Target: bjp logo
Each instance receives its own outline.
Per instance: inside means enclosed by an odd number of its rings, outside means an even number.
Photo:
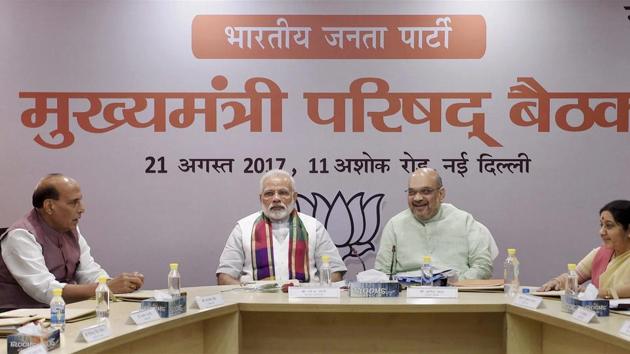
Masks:
[[[381,203],[385,194],[377,194],[367,197],[364,192],[357,193],[348,198],[344,196],[340,190],[330,201],[320,193],[312,192],[310,197],[302,194],[298,195],[297,207],[300,212],[311,215],[324,224],[343,259],[350,257],[359,257],[370,251],[375,251],[374,241],[380,228],[381,222]]]

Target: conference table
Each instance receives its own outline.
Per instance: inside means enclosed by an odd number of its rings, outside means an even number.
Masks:
[[[291,298],[285,293],[263,293],[232,286],[187,287],[188,311],[183,314],[138,325],[129,320],[129,314],[141,306],[136,302],[112,302],[110,318],[112,336],[92,343],[77,341],[81,329],[96,323],[95,318],[68,324],[62,336],[62,346],[51,353],[316,353],[498,353],[521,354],[601,353],[605,354],[630,353],[630,338],[619,333],[619,329],[630,316],[611,313],[610,317],[599,317],[595,323],[584,324],[561,310],[560,301],[544,298],[542,308],[532,309],[511,304],[502,293],[459,292],[458,297],[453,299],[408,298],[404,290],[399,297],[383,298],[356,298],[343,291],[340,298]],[[193,308],[195,296],[208,296],[221,294],[224,304],[201,310]],[[90,300],[68,305],[68,308],[94,308],[94,301]],[[0,353],[7,353],[6,338],[0,341]]]

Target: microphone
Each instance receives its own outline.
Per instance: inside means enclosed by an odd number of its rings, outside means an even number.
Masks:
[[[394,270],[394,266],[396,259],[396,245],[392,245],[392,259],[390,267],[390,275],[389,280],[393,280]]]
[[[363,271],[367,271],[365,270],[367,269],[365,264],[361,257],[356,250],[352,245],[349,245],[350,251],[351,249],[351,254],[353,257],[358,258],[362,265]]]

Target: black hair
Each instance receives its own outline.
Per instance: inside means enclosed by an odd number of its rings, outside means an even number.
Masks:
[[[33,207],[38,208],[43,208],[43,202],[47,199],[59,200],[59,193],[57,189],[49,183],[43,182],[51,177],[62,176],[62,174],[58,173],[53,173],[46,176],[38,185],[33,194],[32,199],[32,203]]]
[[[605,211],[610,212],[617,223],[621,224],[623,229],[626,231],[628,230],[630,223],[630,201],[626,200],[616,200],[608,203],[600,209],[600,214]]]

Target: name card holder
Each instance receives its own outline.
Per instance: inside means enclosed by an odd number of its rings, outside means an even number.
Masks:
[[[130,319],[133,324],[139,325],[143,324],[160,319],[159,314],[155,308],[150,308],[146,309],[142,309],[130,312]]]
[[[288,290],[289,298],[340,298],[341,294],[340,288],[334,287],[295,287],[289,287]]]
[[[597,323],[597,315],[594,311],[587,309],[583,307],[579,307],[573,312],[572,317],[575,319],[583,323],[587,324],[592,321]]]
[[[630,320],[626,320],[620,328],[619,331],[620,334],[630,337]]]
[[[104,321],[104,322],[91,326],[84,328],[80,330],[79,340],[82,340],[89,343],[103,339],[111,336],[111,330],[108,321]]]
[[[519,294],[513,299],[512,304],[517,306],[522,307],[533,309],[537,309],[541,307],[542,307],[543,299],[540,297],[530,295],[526,294]]]
[[[201,310],[224,304],[224,300],[222,295],[220,294],[215,294],[217,295],[203,296],[196,296],[195,299],[195,303],[197,308]]]
[[[449,299],[458,298],[458,289],[455,287],[447,287],[413,286],[408,288],[407,289],[407,298],[447,298]]]

